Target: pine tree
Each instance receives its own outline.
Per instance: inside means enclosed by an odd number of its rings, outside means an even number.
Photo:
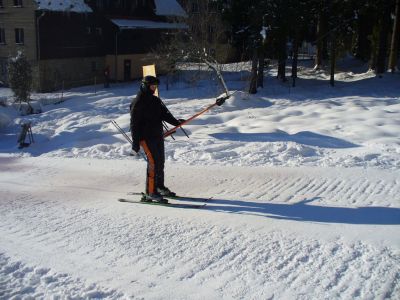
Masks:
[[[8,73],[10,86],[13,92],[16,99],[20,103],[25,102],[29,104],[29,100],[32,88],[32,73],[31,66],[26,57],[22,52],[18,52],[16,57],[9,58],[9,62]]]

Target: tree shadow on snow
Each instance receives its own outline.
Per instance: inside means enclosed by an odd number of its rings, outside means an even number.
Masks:
[[[321,199],[319,196],[311,199],[305,199],[302,201],[294,204],[272,203],[267,203],[236,200],[228,200],[216,199],[210,200],[207,210],[227,212],[238,214],[248,214],[277,219],[326,223],[358,224],[371,225],[400,225],[400,208],[380,207],[339,207],[327,206],[309,205],[310,202]]]
[[[295,142],[301,144],[320,147],[325,148],[348,148],[359,147],[359,145],[337,138],[332,137],[319,134],[307,131],[297,133],[292,135],[287,133],[283,131],[268,133],[217,133],[210,135],[217,139],[244,142]]]

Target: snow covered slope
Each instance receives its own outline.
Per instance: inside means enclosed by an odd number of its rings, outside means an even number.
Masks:
[[[128,107],[137,85],[117,85],[94,93],[90,87],[67,91],[64,103],[44,106],[44,114],[16,118],[0,106],[0,112],[13,122],[0,130],[0,299],[18,298],[179,299],[398,299],[400,291],[400,94],[398,74],[375,79],[368,73],[357,75],[343,72],[335,88],[328,87],[324,74],[303,69],[296,89],[268,78],[265,89],[252,97],[239,91],[221,107],[215,108],[184,128],[191,134],[189,140],[180,132],[166,142],[166,184],[178,194],[213,198],[203,210],[179,209],[117,202],[119,197],[130,197],[128,191],[143,191],[146,165],[142,159],[128,156],[131,148],[110,123],[114,119],[127,131],[129,127]],[[197,89],[178,84],[167,92],[161,85],[161,95],[175,117],[187,118],[212,103],[221,90],[211,82],[200,82]],[[35,143],[22,151],[17,149],[16,141],[20,122],[32,121]],[[242,73],[233,71],[225,75],[231,90],[243,89]],[[38,95],[34,98],[57,98],[57,94]]]

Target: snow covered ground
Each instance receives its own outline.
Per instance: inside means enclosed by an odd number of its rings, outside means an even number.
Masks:
[[[143,191],[146,164],[142,159],[129,156],[130,146],[109,122],[115,119],[126,132],[129,128],[128,106],[139,84],[115,85],[108,89],[87,87],[66,91],[64,103],[44,105],[42,114],[20,117],[9,108],[0,107],[0,218],[0,299],[42,298],[171,299],[400,299],[400,79],[398,74],[376,78],[369,73],[341,72],[335,88],[329,87],[325,73],[302,68],[296,89],[269,77],[263,90],[254,96],[241,92],[246,84],[246,72],[226,72],[225,76],[230,89],[237,92],[221,107],[214,108],[185,127],[190,139],[180,132],[166,142],[166,184],[179,194],[213,198],[203,210],[167,208],[117,202],[117,198],[126,197],[129,191]],[[217,84],[204,79],[194,87],[180,82],[167,91],[164,86],[159,87],[161,96],[175,117],[187,118],[215,101],[215,96],[222,93]],[[16,142],[21,123],[31,121],[35,143],[23,150],[18,150]],[[48,103],[59,97],[59,93],[35,94],[34,98]],[[10,90],[0,89],[0,98],[8,95]]]

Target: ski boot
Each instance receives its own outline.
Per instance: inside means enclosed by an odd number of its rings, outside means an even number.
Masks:
[[[165,204],[168,204],[168,200],[163,198],[163,196],[158,193],[151,193],[149,194],[143,194],[141,201],[142,202],[153,202]]]
[[[166,187],[160,187],[162,188],[157,188],[157,192],[162,196],[169,197],[175,197],[176,195],[177,194],[171,191]]]

